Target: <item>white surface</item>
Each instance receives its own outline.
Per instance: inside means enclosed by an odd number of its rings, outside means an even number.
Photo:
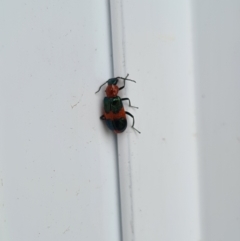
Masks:
[[[240,124],[240,57],[240,1],[233,0],[229,2],[221,1],[216,6],[208,1],[195,2],[193,6],[194,26],[195,73],[196,91],[197,109],[198,131],[197,135],[199,150],[199,165],[201,185],[201,210],[202,238],[207,241],[224,240],[240,241]]]
[[[191,9],[188,1],[173,2],[169,1],[160,1],[142,2],[137,5],[129,1],[123,1],[124,15],[126,59],[126,68],[133,78],[138,81],[136,87],[129,89],[128,95],[140,108],[135,114],[137,127],[141,130],[141,135],[131,134],[130,139],[130,161],[132,165],[134,224],[134,240],[158,240],[171,241],[176,240],[191,241],[200,239],[199,194],[197,146],[196,131],[196,111],[194,87],[193,50],[191,30]]]
[[[0,6],[1,11],[0,32],[0,195],[0,240],[8,241],[23,240],[104,240],[121,240],[120,228],[117,163],[117,151],[115,139],[99,119],[104,91],[94,96],[98,86],[113,75],[123,75],[128,72],[137,83],[128,83],[122,97],[129,97],[134,105],[139,106],[140,110],[128,109],[135,117],[136,126],[141,132],[140,136],[130,128],[118,138],[118,155],[121,183],[122,221],[127,220],[125,227],[127,235],[123,241],[144,241],[148,240],[181,241],[203,240],[208,241],[240,241],[240,163],[240,92],[240,27],[240,1],[155,1],[113,1],[111,19],[113,31],[110,31],[109,1],[70,1],[65,2],[1,1]],[[111,50],[111,37],[112,33],[113,50]],[[117,23],[123,27],[118,30]]]
[[[42,1],[1,1],[0,6],[1,11],[0,34],[0,71],[1,75],[0,92],[0,199],[0,241],[47,240],[98,240],[105,241],[119,240],[119,228],[118,201],[116,177],[116,154],[114,138],[106,129],[99,119],[103,94],[94,95],[100,84],[111,76],[111,56],[109,37],[109,29],[108,6],[107,2],[73,1],[60,1],[56,2]]]
[[[141,108],[135,113],[137,127],[142,131],[141,137],[134,133],[128,134],[130,138],[128,153],[120,154],[119,161],[124,158],[124,163],[130,163],[133,198],[133,230],[126,240],[181,240],[185,241],[200,240],[215,241],[220,240],[240,240],[240,234],[240,192],[240,163],[240,151],[239,147],[240,123],[239,99],[240,75],[239,67],[240,61],[240,49],[239,44],[240,32],[239,23],[240,17],[239,12],[240,6],[238,1],[226,2],[193,1],[145,1],[137,2],[124,0],[118,1],[122,12],[123,41],[124,62],[122,64],[127,72],[130,72],[132,78],[138,81],[136,87],[129,86],[128,96]],[[124,208],[123,212],[127,211],[126,217],[131,217],[132,210]],[[119,149],[124,150],[127,141],[120,143]],[[129,166],[125,165],[125,170],[129,171]],[[131,232],[131,222],[127,231]]]

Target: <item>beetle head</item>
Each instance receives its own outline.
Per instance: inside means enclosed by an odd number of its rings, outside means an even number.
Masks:
[[[126,78],[130,75],[128,73],[127,76],[125,78],[121,77],[118,77],[109,79],[99,87],[98,91],[94,92],[97,93],[100,91],[101,87],[107,83],[108,83],[108,86],[105,92],[107,93],[107,96],[112,97],[116,96],[119,90],[118,86],[117,88],[118,79],[123,79],[124,81],[124,86],[120,88],[120,89],[124,88],[125,84],[125,82],[126,80],[134,82],[137,82],[134,80],[128,79]]]
[[[118,82],[118,78],[112,78],[107,81],[108,85],[117,85]]]

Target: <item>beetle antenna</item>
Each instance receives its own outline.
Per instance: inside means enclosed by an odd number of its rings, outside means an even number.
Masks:
[[[136,82],[135,80],[128,79],[126,78],[130,75],[128,73],[127,76],[125,78],[121,77],[118,77],[116,78],[123,79],[124,81],[127,80],[137,83]]]
[[[95,94],[99,92],[102,86],[106,84],[108,81],[107,81],[101,85],[98,90],[98,91],[95,92]]]

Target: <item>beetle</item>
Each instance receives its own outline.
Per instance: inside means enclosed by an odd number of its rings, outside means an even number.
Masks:
[[[139,107],[132,106],[129,98],[120,98],[117,93],[125,87],[125,82],[126,80],[131,81],[136,83],[136,81],[134,80],[128,79],[126,78],[130,75],[128,73],[125,78],[121,77],[118,77],[112,78],[103,83],[95,93],[95,94],[99,92],[102,86],[106,84],[107,83],[108,85],[105,91],[107,96],[105,97],[103,101],[104,105],[104,113],[100,118],[100,119],[105,121],[108,128],[112,131],[118,134],[124,132],[127,127],[127,121],[126,114],[132,117],[133,121],[132,128],[139,133],[140,133],[134,126],[135,121],[134,116],[130,113],[124,110],[123,104],[122,101],[127,101],[129,102],[129,106],[133,108],[137,108]],[[118,88],[117,84],[119,79],[123,79],[123,86]]]

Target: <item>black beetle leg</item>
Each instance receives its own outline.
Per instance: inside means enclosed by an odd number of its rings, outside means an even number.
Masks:
[[[134,116],[130,113],[129,112],[125,112],[125,113],[133,118],[133,121],[132,128],[138,132],[140,135],[141,132],[137,130],[134,126],[135,122]]]
[[[128,100],[129,102],[129,106],[134,108],[137,108],[138,110],[138,107],[132,106],[131,103],[130,99],[128,98],[123,98],[120,100],[125,101],[123,100]]]
[[[103,115],[99,118],[102,120],[106,120],[105,116]]]

